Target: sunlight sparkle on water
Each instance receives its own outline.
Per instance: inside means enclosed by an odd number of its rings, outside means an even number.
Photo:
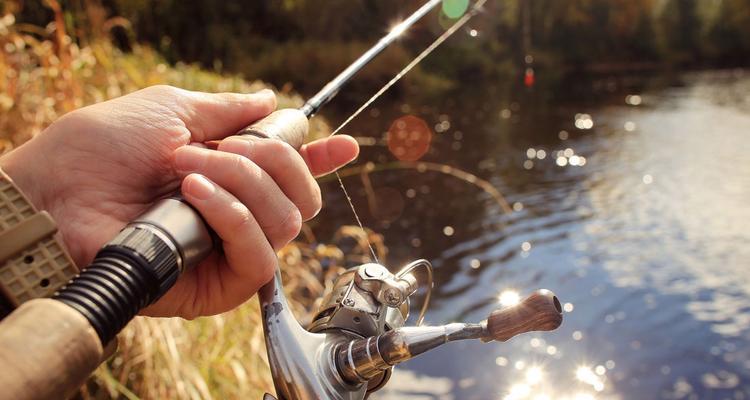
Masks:
[[[502,305],[507,307],[517,305],[520,301],[520,296],[518,292],[514,290],[503,290],[498,297],[499,303]]]
[[[504,398],[510,400],[517,399],[521,399],[525,398],[531,394],[531,388],[527,385],[522,383],[520,384],[516,384],[511,387],[510,393]]]
[[[500,117],[503,119],[507,119],[511,118],[512,114],[512,112],[511,110],[506,108],[507,109],[502,109],[500,113]]]
[[[575,374],[577,379],[582,382],[586,384],[590,385],[597,391],[601,391],[605,388],[603,382],[601,379],[590,367],[586,366],[579,366],[576,370]]]
[[[543,372],[542,367],[534,366],[527,369],[525,376],[526,380],[529,385],[535,385],[541,382],[543,378]]]
[[[592,119],[591,115],[583,113],[577,113],[574,118],[574,124],[578,129],[585,130],[592,129],[594,125],[593,119]]]
[[[625,99],[626,104],[636,106],[640,105],[642,102],[642,97],[639,95],[627,95]]]

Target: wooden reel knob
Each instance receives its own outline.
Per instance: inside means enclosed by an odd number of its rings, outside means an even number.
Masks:
[[[563,318],[561,305],[557,297],[550,290],[542,289],[536,291],[515,305],[492,312],[487,320],[487,329],[488,335],[484,340],[506,341],[519,334],[534,331],[552,331],[560,326]]]

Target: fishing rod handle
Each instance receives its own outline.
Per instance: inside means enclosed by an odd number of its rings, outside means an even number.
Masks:
[[[172,287],[181,274],[193,268],[210,254],[216,245],[215,236],[198,211],[178,195],[158,202],[123,228],[118,235],[98,252],[93,262],[77,276],[55,294],[54,298],[77,310],[90,322],[103,344],[107,343],[141,310],[156,301]],[[307,119],[300,110],[285,109],[276,111],[238,132],[237,135],[246,135],[249,140],[280,139],[299,150],[307,133]]]

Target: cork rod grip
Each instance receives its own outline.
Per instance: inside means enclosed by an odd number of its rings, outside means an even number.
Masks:
[[[50,299],[34,299],[23,304],[0,323],[0,399],[26,400],[67,399],[82,385],[93,371],[104,359],[105,351],[97,334],[86,319],[78,312],[59,301]]]
[[[308,123],[304,113],[296,109],[282,109],[276,111],[261,119],[255,122],[251,125],[239,131],[236,135],[247,135],[265,139],[275,139],[283,141],[287,143],[299,151],[308,132]]]

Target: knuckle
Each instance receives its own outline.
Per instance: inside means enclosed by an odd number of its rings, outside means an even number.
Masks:
[[[301,207],[301,211],[304,211],[302,216],[305,221],[312,218],[318,214],[322,208],[322,195],[321,190],[316,181],[312,181],[310,188],[310,193],[308,197],[305,205]]]
[[[253,226],[256,222],[253,216],[245,206],[238,202],[233,202],[230,206],[234,215],[230,223],[229,230],[233,236],[240,238],[247,236],[253,230]]]
[[[265,146],[266,144],[268,151],[276,155],[285,159],[289,157],[291,148],[287,143],[281,140],[277,139],[266,140]]]
[[[256,164],[249,159],[243,156],[234,154],[229,154],[230,164],[229,167],[231,168],[230,173],[234,179],[256,179],[260,177],[260,171]]]
[[[271,240],[272,244],[275,249],[279,249],[295,238],[301,230],[302,224],[302,217],[299,210],[295,207],[291,207],[285,216],[279,220],[277,224],[268,228],[268,235]]]
[[[263,252],[262,258],[257,268],[257,274],[259,283],[258,287],[266,283],[272,279],[276,270],[277,260],[274,250],[267,247]]]
[[[180,89],[173,86],[164,84],[159,84],[148,87],[144,90],[145,93],[161,95],[174,95],[178,94]]]

